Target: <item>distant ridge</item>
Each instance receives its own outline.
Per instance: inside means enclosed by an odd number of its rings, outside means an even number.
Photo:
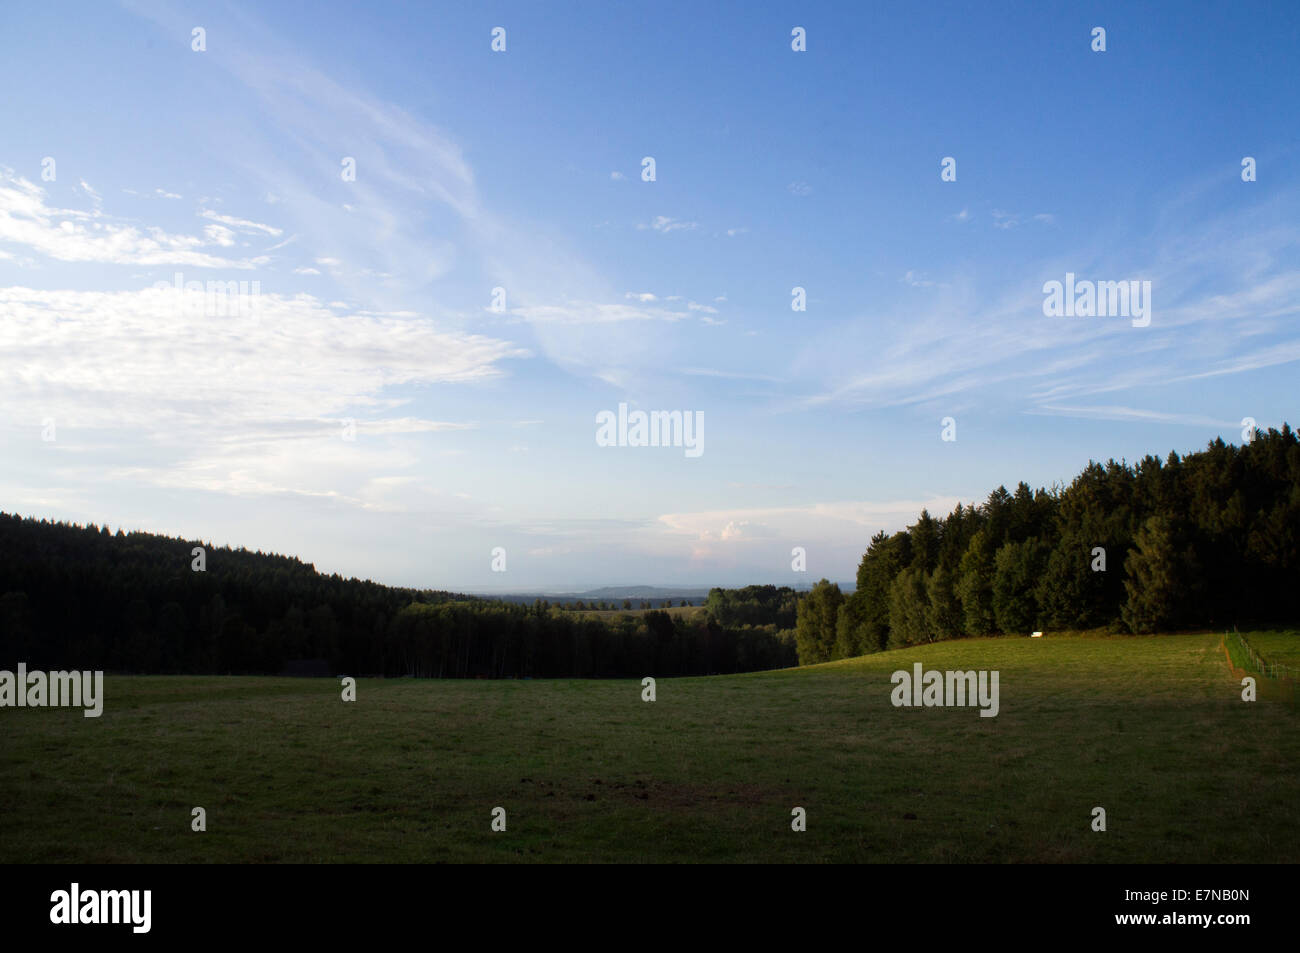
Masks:
[[[592,601],[605,602],[628,600],[650,602],[655,608],[667,602],[678,604],[682,600],[688,600],[697,605],[702,605],[707,598],[712,588],[733,589],[742,588],[737,586],[699,587],[677,587],[642,585],[609,586],[579,591],[553,590],[522,592],[491,592],[473,591],[468,594],[476,597],[514,603],[531,603],[537,600],[556,602]],[[807,591],[813,587],[811,582],[792,583],[781,582],[796,590]],[[854,582],[839,583],[843,592],[853,592]]]

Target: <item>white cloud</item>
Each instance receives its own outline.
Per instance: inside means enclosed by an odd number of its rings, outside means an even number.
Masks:
[[[651,224],[637,224],[637,230],[645,230],[652,229],[663,234],[671,233],[675,231],[692,230],[698,228],[698,222],[684,222],[663,215],[655,217]]]
[[[526,306],[512,309],[511,313],[532,321],[547,324],[601,324],[632,321],[677,321],[687,316],[684,312],[675,312],[660,308],[646,308],[618,303],[605,303],[585,301],[568,301],[561,304]]]
[[[1300,340],[1291,340],[1247,353],[1221,362],[1215,367],[1199,373],[1174,377],[1170,382],[1176,382],[1200,379],[1250,371],[1300,361]]]
[[[1236,429],[1241,425],[1231,420],[1223,420],[1203,415],[1172,413],[1121,406],[1067,406],[1043,404],[1024,413],[1035,415],[1059,416],[1118,421],[1152,423],[1170,423],[1192,426]]]
[[[0,287],[0,372],[0,401],[12,421],[32,421],[52,414],[69,426],[182,428],[200,443],[213,434],[252,430],[267,420],[317,420],[323,416],[355,416],[357,408],[388,406],[388,389],[402,385],[479,381],[499,375],[498,361],[525,353],[491,337],[436,330],[428,320],[411,320],[370,313],[337,314],[309,295],[260,294],[257,314],[223,317],[202,315],[202,295],[155,288],[116,292],[51,291]]]
[[[204,236],[210,244],[214,244],[224,247],[232,247],[235,243],[235,233],[228,228],[218,225],[210,225],[204,227]]]
[[[211,210],[205,210],[200,214],[205,218],[244,231],[255,231],[264,233],[273,237],[279,237],[282,233],[282,229],[268,225],[221,214]]]
[[[471,430],[477,427],[472,423],[460,423],[428,420],[417,418],[404,417],[363,421],[357,420],[355,424],[358,434],[405,434]]]
[[[935,284],[943,289],[926,311],[863,314],[814,334],[794,363],[799,376],[808,380],[811,398],[791,398],[792,408],[835,404],[878,407],[914,405],[978,392],[983,403],[1001,399],[1023,411],[1026,396],[1032,405],[1083,406],[1082,395],[1155,387],[1300,361],[1300,342],[1294,341],[1294,322],[1300,314],[1300,269],[1295,265],[1300,233],[1286,218],[1295,201],[1295,192],[1277,197],[1269,206],[1235,208],[1210,223],[1200,219],[1192,229],[1181,215],[1162,222],[1136,251],[1097,240],[1092,247],[1073,248],[1054,260],[1036,260],[999,279],[989,294],[974,275],[956,273]],[[1134,329],[1126,319],[1066,320],[1042,316],[1042,283],[1069,271],[1092,277],[1151,279],[1153,300],[1150,327]]]
[[[741,372],[726,371],[718,369],[691,367],[681,369],[681,373],[686,375],[711,377],[727,379],[752,380],[778,383],[783,382],[781,378],[760,374]]]
[[[889,502],[867,501],[839,501],[790,506],[669,513],[658,517],[657,523],[667,533],[685,538],[689,542],[693,559],[706,562],[715,560],[735,547],[770,547],[775,540],[785,540],[782,545],[829,546],[843,547],[845,539],[868,539],[877,530],[894,531],[914,522],[923,507],[933,514],[950,512],[961,499],[948,496],[931,496],[924,499]]]
[[[168,233],[157,227],[140,228],[101,221],[101,213],[58,209],[46,205],[44,189],[5,170],[0,170],[0,241],[22,245],[50,258],[68,262],[92,262],[146,265],[189,265],[194,267],[249,269],[263,263],[263,259],[228,259],[198,250],[211,241],[205,237]]]
[[[742,538],[752,538],[757,535],[765,535],[763,531],[768,529],[760,524],[754,524],[747,520],[731,520],[723,527],[719,535],[720,539],[724,541]]]

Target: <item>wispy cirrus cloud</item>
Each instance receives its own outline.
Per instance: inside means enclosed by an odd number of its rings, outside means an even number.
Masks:
[[[209,219],[238,230],[260,232],[273,237],[278,237],[284,233],[282,229],[269,225],[218,213],[210,209],[206,209],[200,214],[205,218]]]
[[[1233,374],[1300,360],[1300,349],[1292,336],[1300,307],[1300,228],[1286,223],[1283,209],[1297,205],[1296,192],[1277,197],[1273,205],[1236,208],[1190,233],[1184,220],[1169,220],[1139,256],[1098,246],[1028,264],[992,283],[977,275],[954,273],[949,280],[934,283],[934,297],[921,309],[887,311],[818,332],[794,362],[798,372],[817,368],[817,380],[805,397],[792,398],[791,406],[904,406],[957,398],[1065,405],[1082,396]],[[1125,318],[1049,318],[1042,314],[1042,282],[1063,277],[1067,271],[1090,277],[1124,280],[1144,278],[1152,282],[1151,326],[1134,329]],[[923,289],[930,276],[908,271],[903,282]],[[1221,423],[1205,416],[1201,424]]]
[[[690,316],[687,312],[620,302],[606,302],[575,300],[553,304],[526,306],[511,309],[510,313],[540,324],[573,325],[600,324],[647,321],[680,321]]]
[[[1230,429],[1239,425],[1235,422],[1201,415],[1164,412],[1116,405],[1102,406],[1066,406],[1051,404],[1040,404],[1024,412],[1035,415],[1074,417],[1088,419],[1149,423],[1154,422]]]

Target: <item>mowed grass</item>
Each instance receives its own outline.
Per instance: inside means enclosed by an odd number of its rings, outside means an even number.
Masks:
[[[105,714],[94,720],[68,709],[0,709],[0,862],[1195,862],[1300,862],[1300,717],[1289,704],[1243,701],[1218,633],[1148,637],[1064,637],[962,640],[795,670],[739,676],[659,680],[657,702],[642,702],[639,681],[488,681],[360,680],[356,703],[342,703],[337,682],[323,679],[107,677]],[[999,670],[1000,714],[981,719],[976,708],[893,708],[890,675],[919,661],[929,669]],[[194,805],[207,808],[207,833],[189,830]],[[507,809],[507,832],[491,832],[491,810]],[[807,832],[790,830],[795,805],[807,809]],[[1091,831],[1092,809],[1106,809],[1108,831]]]

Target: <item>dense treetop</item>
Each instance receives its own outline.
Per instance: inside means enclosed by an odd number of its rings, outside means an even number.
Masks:
[[[824,579],[799,604],[797,639],[800,662],[805,664],[960,636],[1109,626],[1117,631],[1150,632],[1198,626],[1294,621],[1300,574],[1300,450],[1296,435],[1286,423],[1281,430],[1261,431],[1243,447],[1215,440],[1204,450],[1182,458],[1146,456],[1134,466],[1124,462],[1090,463],[1068,486],[1033,490],[1022,481],[1013,492],[998,486],[981,505],[959,506],[946,517],[936,518],[924,510],[907,530],[874,536],[858,568],[855,592],[847,597]]]
[[[277,673],[307,659],[334,673],[460,677],[685,675],[754,670],[794,665],[793,637],[770,626],[722,626],[706,614],[690,621],[659,610],[604,620],[566,612],[539,599],[532,605],[517,605],[437,591],[406,589],[321,573],[296,558],[209,545],[152,534],[29,519],[0,512],[0,668],[24,661],[32,668],[191,673]],[[204,571],[195,571],[194,547],[204,545]]]

